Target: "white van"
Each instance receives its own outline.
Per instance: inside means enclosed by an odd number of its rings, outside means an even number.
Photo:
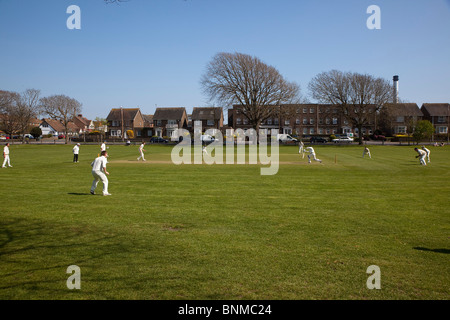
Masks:
[[[298,139],[294,138],[288,134],[278,134],[277,136],[277,140],[280,142],[285,142],[283,143],[290,142],[298,142]]]

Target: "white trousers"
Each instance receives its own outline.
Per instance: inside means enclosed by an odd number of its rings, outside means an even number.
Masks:
[[[426,165],[426,163],[425,159],[426,155],[422,155],[424,156],[420,156],[420,162],[422,165]]]
[[[364,151],[363,154],[363,159],[367,153],[368,157],[369,156],[370,159],[371,157],[370,151],[367,151],[369,152]]]
[[[137,160],[140,160],[142,157],[142,160],[145,160],[144,155],[144,153],[142,152],[140,152],[140,155]]]
[[[308,162],[311,163],[311,157],[312,157],[314,161],[322,162],[321,161],[321,160],[316,158],[316,154],[314,153],[310,154],[308,154]]]
[[[5,167],[6,163],[8,166],[12,166],[10,164],[10,159],[9,155],[7,155],[4,157],[4,161],[2,167]]]
[[[101,180],[103,184],[103,194],[107,194],[108,192],[108,180],[106,176],[103,172],[95,170],[92,170],[92,174],[94,177],[94,179],[91,187],[91,191],[94,192],[97,186],[99,181]]]

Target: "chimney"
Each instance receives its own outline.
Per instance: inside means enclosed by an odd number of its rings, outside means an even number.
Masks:
[[[396,75],[393,78],[394,87],[393,90],[394,95],[393,97],[393,101],[395,104],[398,103],[398,95],[399,89],[398,85],[399,77],[400,76]]]

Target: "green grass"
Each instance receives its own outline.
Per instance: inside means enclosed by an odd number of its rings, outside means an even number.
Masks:
[[[420,165],[412,146],[371,146],[372,159],[362,159],[362,147],[317,146],[316,154],[324,162],[309,164],[297,154],[297,147],[280,147],[280,168],[275,176],[260,176],[261,165],[174,165],[170,163],[171,147],[146,145],[146,162],[137,162],[138,146],[110,146],[109,178],[111,197],[93,196],[88,193],[92,180],[90,163],[99,151],[99,146],[80,146],[80,164],[72,163],[71,146],[53,145],[14,145],[10,147],[12,168],[0,169],[0,188],[2,196],[0,228],[0,299],[448,299],[450,290],[450,211],[448,206],[450,169],[450,148],[431,148],[431,163],[425,167]],[[68,290],[66,268],[74,264],[81,268],[81,290]],[[377,264],[381,270],[381,290],[368,290],[366,268]],[[96,192],[101,194],[101,182]]]

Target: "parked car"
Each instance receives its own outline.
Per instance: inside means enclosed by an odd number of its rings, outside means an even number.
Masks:
[[[374,140],[386,141],[386,137],[383,135],[372,135],[370,138]]]
[[[292,137],[291,135],[287,134],[279,134],[278,133],[277,138],[279,142],[285,142],[283,143],[290,142],[298,142],[298,139]]]
[[[310,140],[311,143],[327,143],[328,140],[326,138],[320,137],[311,137]]]
[[[354,141],[354,139],[350,137],[346,136],[341,136],[337,138],[332,140],[335,143],[344,143],[342,142],[350,143]]]
[[[7,138],[8,137],[2,136],[0,136],[0,140],[6,140]]]
[[[30,139],[34,139],[34,136],[30,134],[25,134],[24,137]]]
[[[168,143],[168,140],[165,139],[161,137],[153,137],[150,139],[150,143]]]
[[[208,143],[216,141],[216,140],[213,136],[209,135],[202,135],[201,137],[201,141],[204,143]]]
[[[59,136],[58,134],[58,139],[64,139],[65,137],[65,135],[64,134],[60,134]]]

